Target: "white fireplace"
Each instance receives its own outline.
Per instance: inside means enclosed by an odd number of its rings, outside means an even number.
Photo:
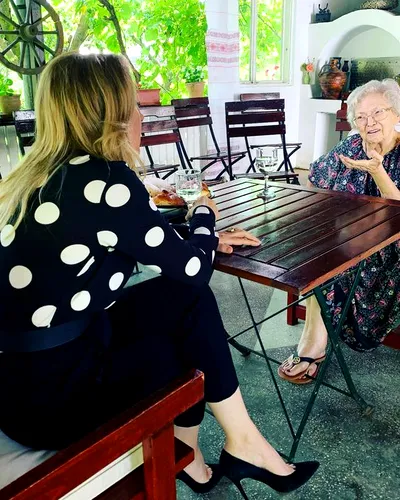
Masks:
[[[308,53],[310,58],[316,61],[316,74],[330,57],[337,56],[347,59],[386,57],[400,57],[400,16],[388,12],[372,9],[374,10],[359,10],[345,15],[329,23],[309,24],[309,44]],[[339,140],[339,133],[335,132],[335,115],[341,104],[341,100],[327,100],[315,98],[321,94],[317,77],[316,82],[313,86],[303,85],[301,90],[300,99],[299,140],[304,144],[297,156],[297,167],[308,168],[310,163],[331,149]]]

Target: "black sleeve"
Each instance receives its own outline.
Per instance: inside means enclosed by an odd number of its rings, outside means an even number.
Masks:
[[[103,194],[102,204],[106,213],[108,231],[114,232],[117,237],[116,249],[131,256],[135,260],[177,280],[199,286],[209,281],[213,272],[212,265],[218,243],[218,238],[215,234],[215,216],[212,210],[206,206],[200,206],[195,209],[191,219],[186,240],[167,222],[158,210],[139,178],[122,162],[111,162],[110,167],[110,177]]]

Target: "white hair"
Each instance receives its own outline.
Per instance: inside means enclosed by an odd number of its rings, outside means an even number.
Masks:
[[[367,95],[375,93],[376,94],[381,94],[388,102],[396,115],[400,116],[400,86],[394,79],[386,79],[381,81],[376,80],[372,80],[365,84],[355,89],[350,95],[347,102],[348,106],[347,112],[347,116],[349,123],[354,124],[355,114],[355,109],[359,104]]]

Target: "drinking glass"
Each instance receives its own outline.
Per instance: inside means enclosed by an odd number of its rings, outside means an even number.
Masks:
[[[266,200],[273,198],[277,195],[275,193],[269,186],[269,174],[274,171],[278,162],[278,152],[276,148],[264,148],[262,149],[258,149],[256,153],[255,166],[264,176],[264,190],[257,196]]]
[[[189,210],[194,202],[201,194],[202,186],[201,174],[200,170],[192,169],[181,169],[175,172],[176,190],[177,195],[183,198],[187,204]]]

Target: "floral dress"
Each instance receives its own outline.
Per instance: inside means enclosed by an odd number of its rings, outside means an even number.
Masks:
[[[366,265],[364,269],[345,323],[340,334],[343,341],[356,351],[371,351],[380,345],[389,332],[400,324],[400,239],[366,259]],[[371,175],[356,169],[347,169],[339,158],[340,153],[355,160],[364,160],[368,158],[364,150],[361,136],[357,134],[347,138],[339,143],[331,152],[315,161],[311,166],[309,180],[316,187],[324,189],[374,196],[380,196],[380,192]],[[343,275],[342,279],[326,291],[326,300],[332,315],[334,324],[338,323],[347,294],[354,280],[354,273],[347,275]],[[400,145],[384,156],[383,165],[386,171],[396,186],[400,187]]]

